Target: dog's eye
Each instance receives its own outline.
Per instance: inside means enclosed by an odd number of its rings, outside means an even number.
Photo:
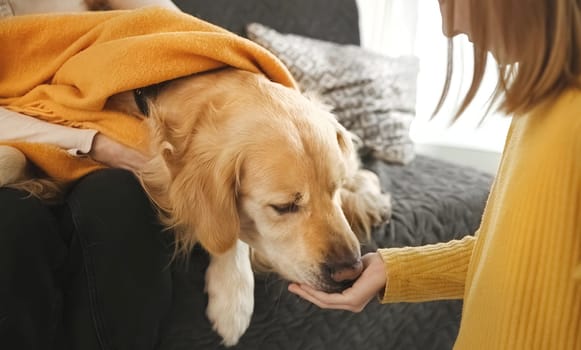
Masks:
[[[290,203],[286,204],[280,205],[275,205],[273,204],[269,206],[272,208],[280,215],[297,212],[299,210],[299,206],[298,206],[294,203]]]

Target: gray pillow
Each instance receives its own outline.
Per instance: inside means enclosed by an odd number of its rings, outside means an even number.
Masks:
[[[416,82],[418,71],[418,59],[412,56],[400,57],[387,57],[353,45],[342,45],[291,34],[282,34],[257,22],[247,25],[247,34],[249,38],[267,49],[281,59],[294,76],[303,91],[317,93],[324,103],[333,107],[333,111],[342,125],[362,139],[364,148],[378,158],[394,163],[406,164],[415,157],[414,147],[409,135],[409,128],[415,113]]]

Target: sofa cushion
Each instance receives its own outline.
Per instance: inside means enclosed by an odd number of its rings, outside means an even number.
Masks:
[[[394,163],[405,164],[412,160],[415,154],[413,144],[409,136],[409,130],[415,111],[416,80],[418,71],[418,60],[414,57],[386,57],[354,45],[342,45],[292,34],[282,34],[262,24],[253,23],[247,26],[248,37],[277,55],[288,67],[303,90],[319,95],[323,102],[331,106],[340,123],[361,138],[365,150],[371,153],[376,157]]]

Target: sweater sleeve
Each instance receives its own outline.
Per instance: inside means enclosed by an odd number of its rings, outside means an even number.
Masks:
[[[454,240],[449,242],[417,247],[391,248],[378,250],[386,265],[387,277],[387,286],[381,299],[381,303],[408,302],[417,302],[448,299],[461,299],[463,295],[469,263],[476,238],[472,236],[467,236],[460,240]]]
[[[96,130],[72,128],[45,122],[38,119],[5,109],[0,107],[0,141],[11,141],[18,140],[33,143],[43,143],[55,145],[66,150],[73,155],[86,154],[90,152],[94,138],[97,133]]]

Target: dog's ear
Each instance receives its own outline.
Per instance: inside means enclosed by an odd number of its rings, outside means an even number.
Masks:
[[[236,197],[239,181],[241,161],[234,148],[215,146],[224,142],[216,142],[208,132],[206,137],[193,140],[189,137],[179,137],[158,118],[155,115],[149,120],[153,147],[157,152],[140,174],[140,178],[149,196],[159,209],[163,223],[174,230],[177,254],[188,255],[195,244],[199,243],[211,254],[218,255],[230,249],[238,240],[239,224]]]
[[[170,187],[171,216],[173,225],[176,229],[176,242],[180,251],[188,252],[197,241],[203,248],[213,255],[220,255],[233,247],[239,236],[240,225],[237,207],[237,192],[241,162],[234,152],[226,148],[212,150],[211,147],[200,147],[192,152],[186,152],[182,168],[175,176]]]
[[[219,255],[233,247],[238,238],[240,228],[236,197],[240,166],[240,147],[228,147],[233,138],[224,132],[227,128],[216,124],[228,120],[220,111],[223,103],[219,98],[218,87],[207,83],[210,77],[198,76],[194,79],[190,77],[173,81],[159,90],[149,106],[150,114],[146,121],[149,127],[156,162],[150,162],[151,166],[148,170],[159,178],[153,182],[156,195],[154,200],[162,210],[162,218],[165,225],[172,228],[175,235],[176,253],[186,255],[199,242],[210,254]]]

